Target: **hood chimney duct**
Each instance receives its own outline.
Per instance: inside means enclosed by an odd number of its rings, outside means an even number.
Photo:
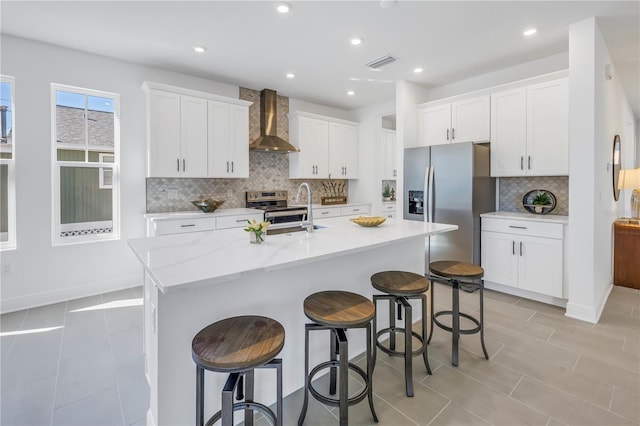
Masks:
[[[299,152],[298,148],[288,142],[277,136],[277,92],[269,89],[262,89],[260,99],[260,136],[249,145],[249,150],[287,153],[290,152]]]

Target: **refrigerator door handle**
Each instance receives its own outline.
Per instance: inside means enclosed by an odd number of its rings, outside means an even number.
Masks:
[[[423,208],[425,220],[427,222],[432,222],[434,219],[434,207],[433,205],[434,201],[433,184],[434,186],[433,175],[433,167],[427,167],[425,171],[424,194]]]

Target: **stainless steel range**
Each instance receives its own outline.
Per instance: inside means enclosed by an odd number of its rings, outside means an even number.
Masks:
[[[264,219],[271,224],[268,229],[268,234],[301,231],[305,229],[300,225],[306,220],[308,212],[307,207],[303,206],[288,206],[288,192],[285,190],[277,190],[273,191],[246,191],[246,207],[264,210]]]

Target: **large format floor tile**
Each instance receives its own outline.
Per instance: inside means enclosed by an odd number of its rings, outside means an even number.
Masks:
[[[404,360],[379,351],[373,381],[374,403],[381,425],[403,426],[478,425],[640,425],[640,291],[615,287],[612,292],[599,323],[595,325],[564,317],[564,309],[492,291],[485,291],[485,340],[490,359],[484,359],[478,334],[460,337],[459,367],[451,366],[451,334],[436,327],[428,351],[433,375],[428,375],[421,356],[413,359],[414,398],[405,397]],[[144,374],[144,358],[142,352],[142,324],[141,287],[3,315],[0,319],[2,358],[0,406],[2,425],[117,425],[140,426],[145,425],[149,399],[149,387]],[[338,409],[327,407],[310,397],[305,426],[338,425]],[[283,425],[296,425],[303,401],[302,389],[285,398]],[[349,425],[374,425],[367,399],[349,408]],[[435,310],[449,310],[452,292],[444,285],[436,284]],[[478,293],[461,293],[461,309],[475,316],[479,313]],[[350,375],[350,389],[356,393],[361,384],[355,375]],[[318,389],[327,390],[327,375],[316,379]],[[269,425],[261,414],[256,414],[255,426]],[[363,367],[365,358],[360,353],[352,361]]]

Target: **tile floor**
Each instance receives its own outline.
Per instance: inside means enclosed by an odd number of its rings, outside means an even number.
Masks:
[[[459,368],[450,365],[450,335],[439,329],[435,330],[428,354],[434,375],[428,377],[419,357],[414,360],[415,398],[407,398],[404,393],[402,360],[380,353],[374,376],[375,406],[381,425],[640,425],[640,291],[615,287],[600,321],[594,325],[563,317],[563,309],[491,291],[485,292],[486,342],[491,360],[483,359],[478,335],[462,336]],[[143,371],[141,290],[137,288],[8,314],[1,315],[1,425],[143,425],[148,404],[148,390]],[[337,409],[325,407],[311,398],[305,425],[337,425]],[[296,425],[303,394],[299,390],[285,399],[285,425]],[[350,425],[373,424],[367,403],[350,407]],[[451,300],[448,288],[438,286],[436,290],[436,310],[444,309]],[[464,294],[460,305],[469,313],[478,310],[477,293]],[[268,424],[261,417],[256,425]]]

